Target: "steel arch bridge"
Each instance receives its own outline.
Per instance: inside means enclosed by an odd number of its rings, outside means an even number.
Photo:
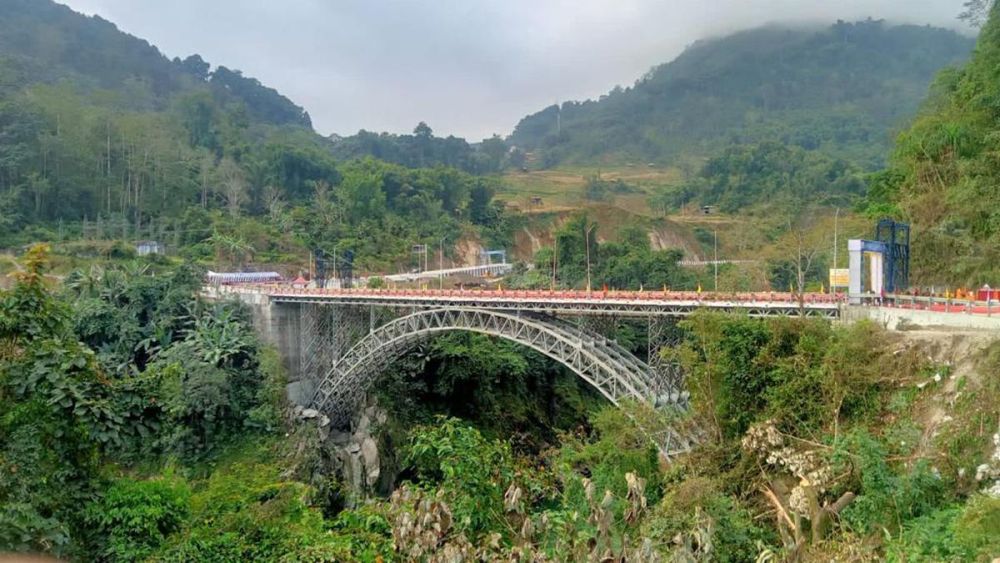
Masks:
[[[833,319],[840,317],[841,297],[821,294],[746,293],[736,294],[661,291],[485,290],[306,289],[282,284],[207,286],[203,292],[209,298],[237,297],[254,308],[257,327],[281,350],[292,375],[287,392],[301,405],[309,404],[345,427],[371,384],[394,361],[422,342],[447,331],[470,331],[505,339],[530,347],[566,366],[614,404],[633,400],[663,410],[686,410],[688,399],[680,366],[662,357],[661,351],[676,345],[677,331],[672,329],[677,320],[700,311],[736,312],[754,317],[806,316]],[[644,361],[609,338],[620,322],[647,323],[648,346]],[[666,455],[688,449],[695,435],[672,428],[644,429]]]
[[[389,365],[426,340],[445,332],[468,331],[505,339],[533,349],[564,365],[616,405],[628,400],[660,407],[686,408],[688,395],[680,389],[680,382],[639,360],[615,341],[561,319],[534,314],[520,314],[491,310],[464,308],[440,308],[417,311],[390,321],[372,330],[345,353],[327,372],[320,382],[313,398],[313,407],[325,413],[337,424],[346,424],[370,386]],[[688,449],[690,445],[688,438],[669,428],[657,436],[651,436],[666,455]]]

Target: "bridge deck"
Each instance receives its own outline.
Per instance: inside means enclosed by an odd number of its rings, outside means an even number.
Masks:
[[[699,310],[743,312],[752,316],[795,316],[801,314],[829,318],[838,318],[843,297],[825,294],[805,294],[801,305],[797,295],[786,293],[744,293],[724,294],[689,292],[653,291],[493,290],[432,290],[354,289],[309,289],[272,285],[219,288],[224,292],[266,293],[273,302],[321,304],[370,305],[392,307],[431,308],[461,307],[519,311],[535,311],[556,314],[584,314],[632,316],[685,316]]]

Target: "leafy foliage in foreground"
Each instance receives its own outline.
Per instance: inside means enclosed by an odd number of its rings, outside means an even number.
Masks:
[[[58,297],[45,286],[45,247],[31,249],[25,271],[13,289],[0,294],[0,487],[0,548],[82,556],[91,539],[83,531],[95,526],[113,535],[96,541],[92,549],[124,559],[135,557],[175,529],[182,515],[181,500],[164,500],[181,494],[167,484],[112,487],[93,513],[79,508],[103,496],[102,464],[111,458],[126,461],[167,453],[193,459],[206,454],[237,433],[275,429],[277,413],[273,388],[282,386],[278,374],[262,374],[259,368],[259,350],[245,321],[234,319],[228,307],[205,307],[194,298],[198,278],[184,269],[158,278],[108,275],[71,289],[68,295]],[[131,521],[131,510],[153,522]]]
[[[513,560],[551,561],[620,558],[637,561],[752,561],[780,557],[795,561],[882,557],[910,560],[984,560],[996,552],[998,504],[961,472],[993,452],[990,437],[978,433],[978,415],[994,416],[999,392],[992,378],[963,384],[968,399],[954,401],[955,421],[933,441],[950,459],[928,456],[914,412],[931,396],[941,366],[928,365],[923,350],[901,348],[873,324],[836,327],[806,319],[761,320],[699,314],[682,324],[686,335],[675,358],[686,367],[697,420],[707,432],[701,448],[665,467],[645,428],[687,423],[631,404],[592,412],[572,430],[530,448],[498,437],[538,415],[537,404],[512,415],[513,422],[480,422],[483,430],[453,417],[402,419],[400,483],[389,498],[371,498],[346,508],[335,498],[339,485],[308,471],[319,451],[303,454],[316,428],[304,425],[276,435],[282,387],[274,355],[260,351],[238,309],[198,304],[183,270],[167,276],[81,277],[58,295],[45,286],[43,249],[33,249],[19,283],[0,299],[0,550],[48,552],[80,560],[129,561]],[[450,364],[429,369],[414,358],[413,375],[438,374],[437,400],[457,403],[473,369],[496,380],[507,368],[524,371],[507,384],[484,383],[496,402],[483,416],[494,419],[530,392],[537,362],[485,340],[455,338],[438,343],[425,360]],[[121,332],[106,329],[107,302],[116,304]],[[984,352],[980,367],[992,374],[1000,356],[995,348]]]
[[[979,514],[993,510],[994,501],[972,494],[963,475],[972,468],[951,466],[945,456],[927,454],[931,446],[920,441],[919,400],[930,401],[943,367],[927,363],[926,352],[891,339],[885,332],[866,322],[843,328],[803,319],[752,320],[705,314],[684,321],[689,338],[676,357],[689,369],[687,381],[700,419],[718,438],[693,456],[687,466],[691,472],[709,479],[723,494],[757,514],[769,513],[775,522],[766,540],[772,553],[784,552],[791,560],[861,559],[887,557],[922,560],[983,560],[995,548]],[[957,421],[955,429],[979,453],[962,461],[973,466],[989,455],[988,437],[962,425],[979,419],[979,411],[959,405],[952,412]],[[969,539],[952,543],[943,532],[951,527],[952,533]],[[951,434],[940,436],[933,447],[946,449]],[[997,396],[990,387],[972,393],[987,393],[978,400]],[[683,489],[697,482],[689,478],[679,486]]]

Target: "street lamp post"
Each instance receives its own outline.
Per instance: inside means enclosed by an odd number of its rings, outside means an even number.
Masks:
[[[838,206],[836,213],[833,214],[833,269],[837,270],[837,236],[839,235],[840,219],[840,209]],[[834,294],[838,292],[831,282],[830,285],[830,293]]]
[[[440,240],[439,268],[439,289],[443,289],[443,245],[446,237],[442,237]]]

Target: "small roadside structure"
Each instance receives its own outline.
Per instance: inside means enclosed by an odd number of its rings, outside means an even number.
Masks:
[[[206,279],[209,284],[216,285],[229,285],[242,284],[265,283],[272,283],[282,281],[282,276],[276,272],[215,272],[209,271],[206,275]]]
[[[136,243],[135,248],[137,255],[141,256],[145,256],[153,254],[165,254],[165,245],[160,242],[152,240],[144,240]]]

